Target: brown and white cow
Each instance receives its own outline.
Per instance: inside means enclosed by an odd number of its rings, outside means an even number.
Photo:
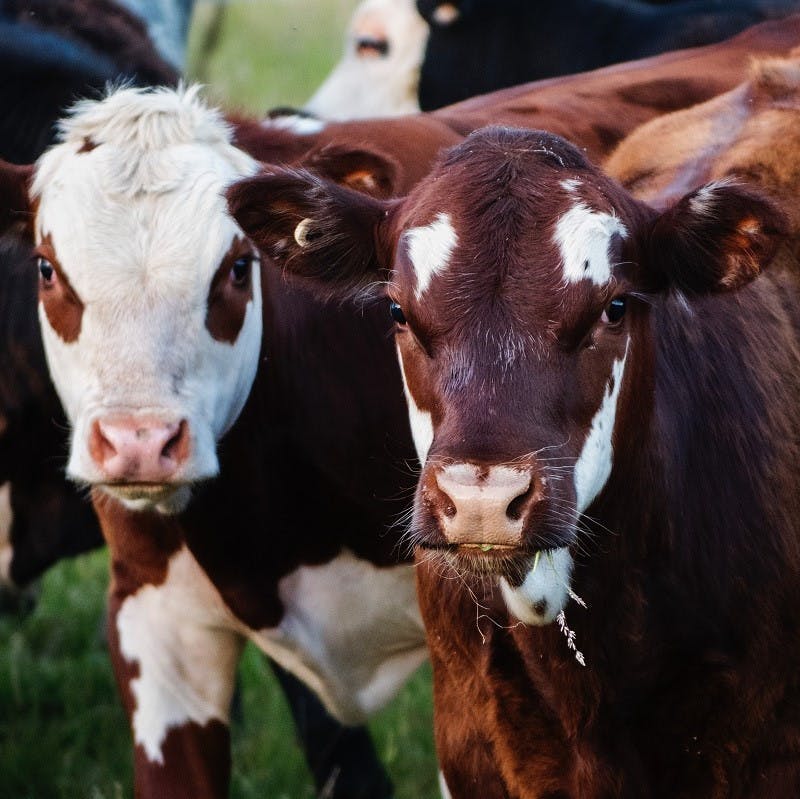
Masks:
[[[103,107],[91,104],[67,126],[68,140],[41,163],[36,180],[41,192],[34,220],[42,246],[42,320],[52,343],[53,369],[75,429],[71,460],[74,477],[97,480],[127,503],[175,512],[194,494],[182,515],[127,510],[101,493],[97,500],[115,563],[111,626],[117,669],[136,735],[138,790],[144,795],[176,790],[188,759],[194,762],[192,795],[223,794],[227,765],[226,700],[238,642],[248,636],[310,684],[341,715],[352,720],[381,702],[421,656],[418,620],[396,609],[413,607],[408,573],[365,566],[398,562],[396,521],[405,508],[402,487],[412,477],[396,465],[410,457],[396,365],[385,335],[388,319],[379,308],[361,315],[322,306],[267,271],[261,360],[253,393],[217,454],[215,444],[247,392],[243,372],[255,369],[254,296],[249,300],[238,252],[227,250],[237,233],[215,205],[218,188],[254,164],[229,148],[221,121],[191,103],[173,118],[168,92],[154,95],[140,110],[136,94],[114,95]],[[424,115],[404,120],[330,124],[290,117],[237,127],[236,139],[252,153],[274,163],[301,163],[382,197],[407,190],[425,174],[438,148],[459,139],[449,122],[468,130],[497,104],[499,114],[555,123],[553,83],[542,86],[543,108],[537,106],[537,86],[471,104],[472,114]],[[669,80],[683,76],[684,97],[706,96],[733,82],[732,53],[784,50],[798,19],[782,30],[767,26],[722,48],[682,55],[696,65],[718,65],[720,78],[688,77],[676,57],[633,65],[609,83],[608,104],[617,110],[614,133],[586,126],[587,145],[601,152],[629,127],[662,111],[670,96]],[[1,183],[3,220],[31,220],[25,170],[4,169]],[[568,110],[588,122],[604,93],[597,73],[561,83],[564,99],[586,80],[587,90]],[[350,605],[363,609],[365,580],[385,599],[344,631],[337,628]],[[383,637],[370,637],[375,660],[348,644],[388,614]],[[223,386],[210,364],[221,358],[234,376]],[[185,480],[212,474],[222,458],[221,479],[188,487]],[[195,654],[219,652],[214,673],[196,670],[214,661]],[[297,508],[303,508],[308,536],[297,534]],[[179,674],[189,679],[186,689],[174,689]],[[153,408],[147,394],[164,391]],[[130,194],[136,181],[149,190]],[[379,665],[387,646],[389,667]],[[342,579],[352,591],[337,591]]]
[[[390,297],[415,442],[423,464],[410,532],[417,549],[419,595],[433,660],[437,748],[450,793],[454,797],[789,797],[800,793],[800,612],[800,414],[800,267],[785,215],[756,191],[729,179],[703,185],[660,212],[637,200],[587,161],[577,148],[549,133],[495,127],[473,134],[443,157],[427,179],[400,201],[366,199],[305,172],[287,171],[245,180],[231,192],[233,214],[276,266],[319,284],[326,295],[374,290]],[[799,149],[780,159],[797,190]]]
[[[137,796],[224,797],[229,769],[227,721],[236,663],[247,638],[307,683],[339,718],[353,724],[386,702],[427,654],[411,569],[398,552],[398,527],[413,481],[413,455],[385,313],[329,311],[270,273],[261,287],[257,256],[225,208],[225,185],[256,170],[256,161],[230,143],[231,129],[218,112],[205,106],[193,91],[123,89],[100,102],[83,102],[63,125],[62,141],[30,168],[4,168],[2,176],[4,220],[28,225],[37,241],[41,327],[50,370],[72,427],[68,474],[91,487],[112,560],[109,631],[112,659],[134,734]],[[364,373],[356,353],[374,364]]]

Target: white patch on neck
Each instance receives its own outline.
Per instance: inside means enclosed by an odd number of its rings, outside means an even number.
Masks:
[[[135,743],[141,745],[151,762],[163,764],[162,746],[169,731],[191,722],[202,726],[215,719],[227,724],[236,668],[241,650],[241,640],[234,630],[237,624],[207,576],[187,549],[183,548],[170,558],[166,580],[161,585],[146,585],[123,601],[116,619],[121,653],[128,662],[138,664],[139,676],[131,681],[130,686],[136,705],[132,721]]]
[[[290,114],[292,115],[278,116],[265,119],[261,124],[262,127],[269,128],[275,128],[289,131],[298,135],[312,135],[320,133],[326,126],[326,122],[320,119],[299,114]]]
[[[573,560],[567,548],[540,552],[521,585],[513,588],[503,577],[500,581],[502,594],[509,612],[526,625],[539,626],[551,623],[566,605],[570,595],[570,584],[573,565]]]
[[[412,436],[420,463],[420,465],[424,465],[434,437],[432,418],[430,413],[419,408],[410,392],[404,370],[402,357],[398,347],[398,356],[409,416],[409,420]]]
[[[613,445],[612,440],[618,401],[629,344],[628,340],[624,357],[615,361],[612,368],[612,376],[607,387],[600,407],[593,419],[591,428],[575,466],[574,473],[578,513],[583,513],[604,487],[611,473],[612,467]]]
[[[441,797],[443,799],[452,799],[452,797],[446,782],[443,772],[439,769],[438,776],[439,786]]]
[[[627,229],[619,219],[609,214],[591,210],[583,202],[577,202],[557,223],[554,238],[561,252],[565,282],[574,283],[587,279],[598,285],[605,285],[611,277],[611,265],[608,252],[611,239],[614,235],[627,236]]]
[[[566,191],[570,193],[574,193],[581,184],[580,181],[574,178],[569,178],[561,181],[561,187]]]
[[[409,229],[405,235],[410,260],[415,270],[417,283],[415,292],[418,300],[426,290],[433,276],[442,272],[447,268],[451,254],[458,240],[449,215],[441,212],[430,225]]]
[[[9,586],[13,585],[10,575],[11,562],[13,558],[13,547],[11,541],[11,529],[13,522],[13,512],[11,506],[11,483],[7,482],[0,485],[0,586]]]
[[[424,630],[417,602],[413,566],[378,567],[345,550],[334,559],[318,566],[302,566],[279,581],[279,594],[286,611],[277,627],[247,633],[254,643],[278,663],[301,679],[318,695],[329,711],[346,724],[360,723],[390,700],[409,677],[428,658]]]

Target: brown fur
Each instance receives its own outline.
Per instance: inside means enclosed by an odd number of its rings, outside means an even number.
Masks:
[[[269,201],[291,206],[326,230],[346,218],[342,238],[369,225],[351,244],[370,274],[342,273],[337,293],[389,274],[389,293],[403,308],[407,321],[396,329],[404,364],[411,394],[433,410],[435,435],[420,485],[440,463],[517,464],[535,452],[558,452],[557,464],[574,464],[615,362],[628,352],[616,423],[612,475],[575,530],[571,521],[576,503],[572,475],[552,472],[539,512],[526,518],[523,545],[514,553],[443,550],[440,523],[419,488],[411,531],[417,544],[419,593],[434,665],[437,750],[454,798],[575,799],[654,798],[733,799],[796,795],[800,789],[800,626],[795,609],[800,598],[800,486],[796,473],[800,436],[796,404],[800,391],[800,269],[785,236],[791,230],[781,210],[751,188],[729,184],[693,192],[662,214],[637,201],[588,163],[573,147],[547,133],[496,129],[474,134],[442,159],[428,179],[400,202],[365,201],[297,174],[275,174],[283,189]],[[567,616],[587,665],[579,665],[557,625],[526,627],[516,622],[498,594],[496,573],[515,580],[535,550],[569,545],[577,561],[573,586],[589,607],[569,606]],[[578,201],[621,219],[629,233],[612,259],[614,279],[608,288],[582,282],[565,287],[553,234],[555,222]],[[446,270],[434,277],[420,301],[402,242],[404,230],[431,222],[440,211],[449,213],[460,242]],[[279,265],[330,283],[324,246],[283,253]],[[601,315],[611,296],[627,296],[628,310],[620,324],[605,323]],[[533,465],[548,474],[548,454]]]

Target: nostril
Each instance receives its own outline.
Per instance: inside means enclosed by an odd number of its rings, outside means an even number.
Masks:
[[[449,518],[455,517],[457,510],[455,506],[452,501],[448,499],[443,506],[442,510],[445,516]]]
[[[89,454],[93,461],[99,465],[103,464],[117,454],[117,450],[113,443],[104,431],[100,422],[96,420],[92,426],[89,439]]]
[[[181,420],[178,424],[175,432],[167,441],[164,445],[161,452],[161,457],[167,459],[174,461],[176,463],[181,463],[187,459],[189,452],[189,439],[188,424],[186,420]]]
[[[529,487],[528,489],[513,499],[508,505],[506,511],[506,515],[513,521],[517,521],[522,517],[533,491],[533,487]]]

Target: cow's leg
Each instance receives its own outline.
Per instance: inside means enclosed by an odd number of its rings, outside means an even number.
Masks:
[[[169,558],[166,570],[152,583],[141,583],[131,591],[129,564],[115,562],[109,605],[109,644],[116,677],[134,736],[135,796],[139,799],[222,799],[227,796],[230,774],[229,710],[237,666],[243,641],[231,627],[213,586],[186,549],[180,549]]]
[[[319,795],[334,799],[389,799],[393,794],[393,786],[377,756],[368,731],[364,726],[346,727],[330,715],[316,696],[305,684],[271,660],[271,665],[280,683],[293,715],[301,745],[303,749]]]

